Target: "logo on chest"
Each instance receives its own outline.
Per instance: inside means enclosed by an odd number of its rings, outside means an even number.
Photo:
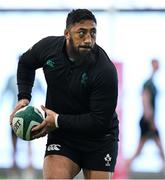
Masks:
[[[85,72],[84,72],[81,77],[81,85],[86,86],[87,85],[88,77],[87,73]]]
[[[54,59],[52,58],[53,59],[48,59],[45,64],[46,67],[50,69],[54,69],[55,65]]]

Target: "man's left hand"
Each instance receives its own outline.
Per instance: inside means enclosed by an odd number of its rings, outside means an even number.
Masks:
[[[43,137],[48,134],[48,132],[52,131],[52,130],[56,129],[55,122],[55,118],[57,115],[57,113],[47,108],[42,105],[41,107],[44,112],[46,113],[46,117],[41,124],[38,125],[33,128],[32,129],[31,134],[32,132],[32,139],[34,139],[38,138]]]

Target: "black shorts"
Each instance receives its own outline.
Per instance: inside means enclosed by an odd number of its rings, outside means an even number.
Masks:
[[[84,169],[93,170],[103,171],[114,172],[117,157],[118,151],[118,141],[116,140],[112,140],[111,138],[107,138],[106,141],[100,142],[101,141],[96,142],[98,143],[94,142],[95,149],[87,151],[84,147],[89,145],[89,143],[91,147],[92,141],[89,142],[88,140],[83,140],[82,144],[80,143],[76,145],[75,141],[73,142],[68,142],[68,139],[60,138],[55,137],[55,138],[48,139],[48,141],[46,147],[45,156],[52,155],[62,155],[67,157],[77,164],[78,164],[80,168]],[[96,145],[97,143],[97,147],[96,149]]]
[[[157,129],[153,129],[155,130],[151,129],[151,127],[149,121],[144,118],[144,117],[143,115],[140,121],[141,136],[142,137],[152,138],[157,137],[159,138],[159,133]]]

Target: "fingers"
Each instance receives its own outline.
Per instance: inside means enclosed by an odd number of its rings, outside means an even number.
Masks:
[[[41,105],[42,110],[46,113],[47,109],[48,110],[45,106]]]
[[[43,137],[48,134],[48,130],[47,132],[46,128],[43,128],[42,130],[34,132],[31,132],[31,139],[35,139],[38,138]]]
[[[54,112],[51,110],[47,108],[42,105],[41,104],[41,109],[46,113],[46,117],[41,124],[38,125],[32,128],[31,133],[32,133],[32,137],[33,139],[45,136],[47,133],[48,135],[48,132],[53,130],[55,129],[54,116],[55,112]]]
[[[29,104],[29,100],[27,99],[23,99],[19,101],[13,111],[10,116],[10,124],[12,127],[12,122],[15,114],[18,110],[28,105]]]
[[[46,120],[42,120],[44,121],[40,124],[32,128],[32,132],[41,130],[42,129],[45,127],[46,127],[47,123]],[[42,110],[47,114],[47,112],[46,112],[48,109],[42,105],[41,106]]]
[[[31,131],[33,132],[38,131],[44,128],[47,124],[48,123],[44,120],[42,123],[34,127],[33,127]]]
[[[10,125],[12,125],[12,121],[16,112],[22,107],[22,106],[18,104],[13,111],[10,116]]]
[[[46,125],[47,125],[46,121],[43,121],[42,123],[32,128],[31,133],[32,135],[32,139],[34,139],[38,138],[43,137],[47,134],[48,134],[48,130]]]

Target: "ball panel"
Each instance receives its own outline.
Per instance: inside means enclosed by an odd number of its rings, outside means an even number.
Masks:
[[[33,110],[33,114],[37,115],[36,114],[40,116],[41,119],[43,119],[43,115],[42,114],[38,109],[33,107],[34,111]],[[42,121],[41,120],[41,122],[42,122]]]
[[[37,125],[41,123],[43,120],[44,119],[42,113],[36,108],[32,106],[27,106],[23,108],[22,108],[15,113],[13,120],[13,129],[16,135],[22,139],[27,140],[27,141],[31,140],[31,131],[32,127]]]
[[[31,140],[31,129],[35,126],[40,124],[40,123],[35,121],[31,121],[26,132],[25,136],[23,137],[25,141],[26,140]]]
[[[29,134],[31,134],[31,130],[32,126],[30,127],[29,128],[30,124],[34,126],[34,125],[38,125],[39,124],[43,121],[43,117],[40,111],[36,108],[32,106],[28,106],[26,110],[26,113],[24,113],[24,117],[25,115],[24,120],[25,118],[23,129],[23,139],[26,140],[30,140],[31,135]],[[33,122],[32,124],[30,123]],[[37,123],[34,123],[35,122]]]
[[[16,135],[23,139],[23,123],[24,119],[19,117],[14,117],[13,120],[13,130]]]

